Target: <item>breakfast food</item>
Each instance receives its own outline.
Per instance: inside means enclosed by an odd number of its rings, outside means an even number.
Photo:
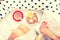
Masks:
[[[26,20],[29,24],[33,24],[38,23],[38,18],[36,13],[29,13],[26,19]]]
[[[33,15],[33,20],[37,23],[38,22],[38,18],[35,12]]]
[[[34,24],[35,23],[32,18],[27,17],[26,20],[29,24]]]

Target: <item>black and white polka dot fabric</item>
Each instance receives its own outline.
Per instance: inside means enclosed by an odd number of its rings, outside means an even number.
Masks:
[[[13,11],[12,7],[19,9],[28,9],[37,10],[41,10],[45,11],[46,10],[50,12],[57,13],[59,16],[60,12],[60,0],[8,0],[10,1],[6,0],[2,0],[4,1],[0,1],[0,19],[4,19],[2,18],[7,17],[5,16],[11,12],[12,9]]]

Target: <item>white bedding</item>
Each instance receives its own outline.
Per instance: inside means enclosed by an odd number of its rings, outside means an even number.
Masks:
[[[34,36],[35,37],[34,35],[36,35],[34,34],[35,31],[38,31],[39,32],[39,28],[40,26],[37,26],[38,24],[40,24],[40,21],[41,19],[40,19],[42,15],[42,12],[41,11],[33,11],[32,9],[31,11],[27,10],[24,11],[24,10],[20,10],[20,11],[24,12],[24,16],[25,16],[24,19],[21,22],[17,22],[13,20],[12,15],[14,11],[10,13],[10,15],[6,16],[6,18],[3,19],[3,20],[1,21],[1,23],[0,23],[1,25],[0,25],[0,28],[1,30],[0,31],[2,31],[3,33],[2,35],[4,35],[3,37],[1,36],[0,37],[2,37],[3,40],[7,40],[11,33],[12,33],[13,30],[16,29],[21,24],[25,23],[25,24],[28,23],[26,22],[25,18],[27,16],[28,12],[36,12],[36,13],[39,13],[37,14],[38,15],[38,23],[35,24],[35,25],[29,25],[29,24],[26,25],[32,26],[34,27],[33,31],[31,32],[31,38]],[[30,32],[27,35],[29,35],[30,34]],[[26,12],[26,11],[28,11]],[[34,32],[32,33],[32,32]],[[32,27],[31,27],[32,28]],[[1,35],[1,34],[0,35]],[[33,35],[33,36],[32,35]],[[29,37],[30,38],[30,37]],[[34,39],[34,38],[33,39]]]

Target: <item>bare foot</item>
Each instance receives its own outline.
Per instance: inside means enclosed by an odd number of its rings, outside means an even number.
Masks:
[[[40,30],[40,32],[44,35],[46,35],[48,33],[48,29],[47,22],[43,21],[45,22],[41,23]]]
[[[42,34],[43,35],[45,35],[53,39],[54,40],[60,40],[60,38],[55,34],[51,31],[49,29],[47,25],[47,22],[44,21],[42,24],[41,22],[40,31]]]
[[[21,25],[16,29],[13,31],[8,39],[9,40],[13,40],[18,37],[22,36],[27,33],[30,29],[25,25],[21,24],[23,25]]]

